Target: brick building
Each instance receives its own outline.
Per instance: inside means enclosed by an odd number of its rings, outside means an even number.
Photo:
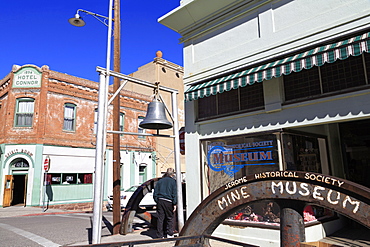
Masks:
[[[19,204],[27,206],[38,206],[80,208],[88,208],[92,207],[95,157],[95,135],[97,118],[98,83],[51,70],[45,65],[40,68],[34,65],[15,66],[10,73],[0,81],[0,113],[1,121],[0,130],[2,134],[0,138],[0,184],[1,190],[0,203],[3,207]],[[157,139],[150,137],[141,137],[134,135],[121,135],[121,188],[125,189],[134,184],[138,184],[156,176]],[[126,132],[139,132],[143,130],[138,127],[140,120],[146,116],[147,105],[151,100],[150,95],[138,93],[125,89],[121,91],[120,128]],[[112,135],[108,133],[105,173],[104,199],[112,190]],[[113,105],[108,108],[107,130],[112,130],[112,115]],[[44,168],[45,163],[49,164],[49,169]]]
[[[151,82],[160,82],[160,85],[166,87],[178,90],[177,98],[178,114],[178,124],[180,128],[185,126],[184,101],[183,72],[183,67],[168,61],[162,58],[163,55],[161,51],[158,51],[153,61],[138,68],[138,70],[129,75],[133,77]],[[172,138],[157,138],[157,175],[162,174],[170,167],[175,167],[174,154],[174,143]],[[128,82],[128,83],[124,88],[130,91],[140,92],[146,95],[152,95],[154,91],[150,88],[141,86],[138,84]],[[169,93],[161,92],[160,93],[166,105],[172,110],[171,97]],[[185,180],[185,156],[183,153],[180,158],[181,171]],[[161,134],[173,135],[173,129],[169,129],[167,130],[162,130]],[[169,115],[166,119],[170,119]]]

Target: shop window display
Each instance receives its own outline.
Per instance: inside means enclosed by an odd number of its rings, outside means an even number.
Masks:
[[[278,204],[272,201],[262,201],[260,202],[250,203],[249,205],[237,211],[231,215],[227,218],[226,223],[254,223],[262,225],[273,225],[280,226],[280,209]],[[334,216],[333,211],[314,205],[307,205],[304,210],[303,215],[305,223],[312,223],[326,219]]]
[[[204,166],[205,176],[209,193],[213,192],[231,181],[236,180],[245,176],[270,171],[279,171],[279,165],[277,139],[280,134],[262,134],[260,135],[250,136],[246,135],[215,139],[203,141],[202,145],[204,152]],[[317,137],[306,135],[281,132],[282,139],[282,152],[284,156],[286,170],[293,170],[314,172],[321,173],[320,149]],[[277,203],[272,200],[251,203],[240,209],[228,217],[225,221],[226,224],[250,224],[280,226],[280,209]],[[333,212],[314,205],[308,205],[304,211],[304,221],[308,223],[319,221],[324,218],[333,216]]]
[[[62,173],[47,173],[46,175],[45,173],[46,179],[45,178],[46,185],[57,185],[82,184],[91,184],[92,182],[92,174],[90,173],[70,173],[66,174]]]
[[[322,172],[319,147],[318,139],[314,137],[301,135],[287,134],[283,134],[283,146],[285,162],[286,166],[286,170],[292,170],[312,172],[320,173]]]
[[[265,200],[261,202],[256,202],[249,205],[239,210],[233,214],[228,217],[227,221],[251,222],[256,223],[266,223],[278,225],[280,222],[280,213],[279,206],[275,203],[270,201],[266,202]]]

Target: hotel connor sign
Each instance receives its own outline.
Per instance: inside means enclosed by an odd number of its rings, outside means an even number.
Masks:
[[[41,81],[42,73],[37,70],[37,69],[30,67],[25,67],[14,73],[13,86],[11,87],[16,88],[28,88],[41,87]]]

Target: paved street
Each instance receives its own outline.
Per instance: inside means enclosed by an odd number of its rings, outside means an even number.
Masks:
[[[2,242],[1,246],[49,246],[78,245],[83,245],[91,243],[92,212],[79,212],[56,210],[48,210],[44,212],[39,208],[10,207],[0,209],[0,238]],[[121,235],[111,236],[111,224],[113,216],[111,212],[103,212],[102,242],[113,242],[152,239],[154,235],[154,230],[149,228],[147,222],[138,218],[134,218],[134,233],[125,236]]]
[[[80,212],[55,209],[49,209],[45,212],[40,208],[17,206],[12,207],[0,208],[0,246],[11,247],[38,247],[43,246],[47,247],[62,246],[78,246],[91,244],[91,238],[92,212]],[[111,235],[112,212],[103,212],[103,225],[101,243],[106,243],[132,241],[147,240],[155,238],[155,229],[149,228],[148,222],[135,217],[133,226],[134,232],[126,235]],[[166,247],[174,246],[175,241],[167,241],[160,243],[141,244],[136,246],[145,247],[151,247],[155,246]],[[231,247],[232,245],[213,240],[210,241],[212,247]]]
[[[48,209],[45,213],[41,208],[13,206],[12,207],[0,208],[0,246],[9,247],[38,247],[43,246],[47,247],[62,246],[78,246],[91,244],[91,237],[92,213],[60,210],[56,209]],[[134,219],[134,232],[126,235],[111,235],[112,212],[104,212],[103,217],[102,234],[101,243],[106,243],[130,241],[147,240],[155,238],[155,230],[149,227],[148,222],[136,217]],[[358,226],[344,229],[320,241],[340,246],[370,246],[369,230]],[[174,241],[161,243],[141,244],[136,246],[145,247],[157,246],[164,247],[174,246]],[[212,240],[210,242],[212,247],[229,247],[235,246]]]

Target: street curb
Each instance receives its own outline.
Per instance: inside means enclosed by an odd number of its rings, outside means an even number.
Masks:
[[[88,211],[69,211],[67,212],[47,212],[39,213],[29,214],[14,216],[15,217],[32,216],[49,215],[67,214],[82,213],[92,213]]]

